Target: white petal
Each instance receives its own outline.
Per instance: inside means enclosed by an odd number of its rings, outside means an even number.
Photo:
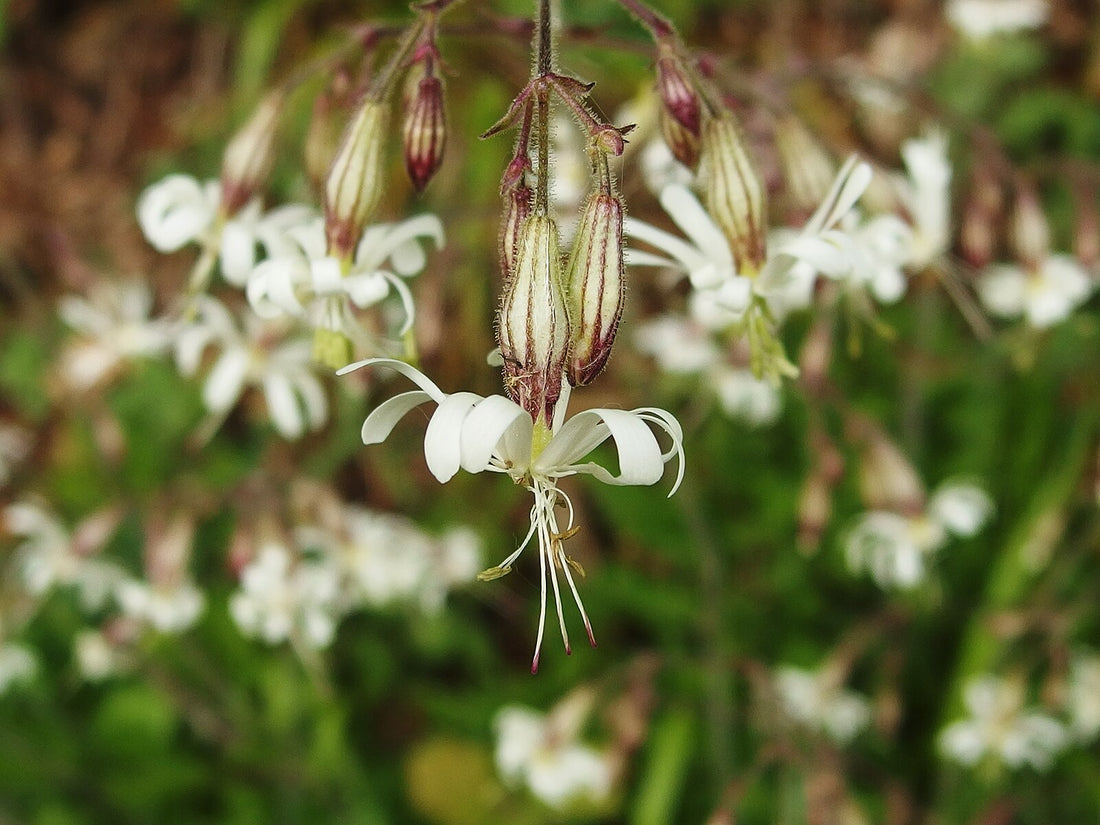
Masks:
[[[489,464],[492,456],[505,433],[515,426],[517,430],[515,441],[527,443],[527,455],[504,454],[500,457],[522,471],[529,465],[529,454],[532,425],[530,416],[517,404],[504,396],[492,395],[478,403],[465,419],[461,434],[461,467],[471,473],[482,472]]]
[[[294,440],[301,436],[304,428],[302,412],[287,377],[281,373],[268,373],[263,380],[263,387],[270,417],[277,430],[287,439]]]
[[[220,260],[223,275],[228,282],[239,287],[243,287],[256,263],[256,237],[252,227],[240,220],[228,220],[222,232]]]
[[[649,244],[671,255],[686,272],[691,273],[704,269],[709,266],[715,271],[717,280],[717,270],[701,252],[680,238],[647,223],[633,218],[627,217],[624,223],[624,234]],[[632,262],[641,265],[655,265],[643,257],[641,259],[632,252]],[[664,259],[658,259],[655,255],[653,259],[661,261],[657,265],[668,265]]]
[[[476,403],[482,400],[481,396],[467,392],[458,392],[447,396],[440,402],[428,425],[425,435],[424,446],[425,456],[429,471],[442,483],[449,481],[461,467],[462,451],[461,438],[464,421]]]
[[[435,401],[441,402],[446,396],[437,385],[421,372],[407,363],[395,359],[377,358],[372,358],[348,365],[338,370],[336,375],[344,375],[363,367],[376,365],[397,371],[415,383]]]
[[[424,253],[414,239],[421,237],[432,238],[438,250],[445,244],[443,225],[435,215],[425,214],[407,220],[387,229],[380,241],[372,240],[368,245],[366,235],[357,250],[356,261],[371,269],[378,268],[389,256],[395,270],[400,274],[407,276],[415,274],[422,270],[426,262]]]
[[[220,413],[229,410],[236,402],[241,394],[247,369],[248,359],[247,353],[240,348],[225,351],[212,369],[203,388],[203,402],[211,412]]]
[[[195,179],[185,175],[172,175],[146,189],[139,200],[137,210],[139,223],[147,239],[160,252],[173,252],[199,236],[214,220],[216,204],[212,205],[208,202],[206,189]]]
[[[702,254],[720,264],[727,264],[732,270],[733,260],[727,239],[693,193],[685,187],[673,184],[664,188],[660,196],[661,205],[673,220],[698,248]]]
[[[377,444],[383,442],[389,435],[397,424],[408,412],[433,398],[428,393],[418,390],[414,390],[394,396],[378,406],[366,417],[361,429],[361,438],[365,445]]]
[[[620,485],[652,485],[663,476],[664,461],[656,438],[644,420],[634,413],[620,410],[594,409],[579,413],[566,422],[534,463],[535,472],[551,476],[573,472],[590,473],[606,483]],[[618,476],[612,475],[606,468],[594,463],[580,465],[576,464],[609,436],[616,442],[620,472]]]

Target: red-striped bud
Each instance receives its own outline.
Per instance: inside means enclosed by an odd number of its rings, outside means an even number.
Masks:
[[[415,86],[406,97],[406,108],[403,129],[404,160],[410,178],[417,191],[422,191],[442,163],[446,141],[446,126],[443,82],[432,72],[430,64],[426,64],[423,73],[417,80],[413,74]]]
[[[732,114],[709,119],[703,127],[701,153],[703,168],[701,175],[708,212],[728,238],[738,272],[751,277],[762,269],[766,254],[766,235],[765,192],[761,177],[747,150],[744,137]]]
[[[700,152],[700,144],[699,137],[681,125],[663,106],[659,111],[658,116],[659,124],[663,139],[677,161],[690,169],[694,169],[699,162]]]
[[[597,192],[589,197],[579,222],[565,280],[572,343],[567,371],[568,379],[573,386],[582,386],[591,382],[603,369],[610,355],[622,313],[625,294],[623,250],[623,231],[624,209],[621,199],[605,192]]]
[[[325,212],[326,236],[329,253],[341,258],[352,255],[365,226],[379,203],[382,193],[383,159],[389,114],[389,104],[365,97],[354,112],[342,138],[326,182],[325,193]]]
[[[700,109],[698,97],[682,60],[666,45],[661,45],[656,66],[657,88],[664,107],[681,126],[696,137],[700,134]]]
[[[283,93],[276,91],[270,93],[262,100],[250,119],[231,140],[227,146],[223,158],[221,176],[222,193],[221,205],[226,215],[233,215],[252,199],[269,175],[274,162],[274,148],[276,129],[284,100]]]
[[[535,421],[541,420],[549,427],[562,388],[564,368],[569,346],[569,322],[561,285],[562,278],[558,231],[553,219],[543,215],[530,215],[520,229],[513,274],[507,285],[498,315],[498,337],[504,364],[503,368],[505,388],[509,396],[527,411]]]
[[[506,191],[504,195],[504,206],[499,237],[501,270],[506,281],[514,270],[518,239],[522,225],[531,212],[532,190],[525,185],[521,184]]]

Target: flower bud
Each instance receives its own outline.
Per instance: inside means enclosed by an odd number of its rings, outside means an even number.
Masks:
[[[708,211],[727,237],[739,274],[752,277],[762,269],[766,254],[765,196],[762,179],[746,150],[744,136],[731,113],[707,120],[702,132],[701,159],[703,166],[701,177]]]
[[[417,191],[422,191],[442,163],[446,139],[446,127],[444,106],[443,83],[428,68],[406,99],[406,109],[403,127],[404,160],[409,176]]]
[[[665,110],[685,129],[697,138],[700,132],[700,113],[699,100],[682,60],[666,45],[662,45],[656,65],[657,88]]]
[[[996,250],[998,222],[1002,214],[1003,200],[1001,188],[995,176],[987,166],[980,164],[973,174],[973,182],[967,204],[962,213],[959,235],[960,248],[966,261],[976,269],[982,269],[993,260]]]
[[[924,486],[911,463],[885,434],[873,428],[868,434],[861,456],[860,475],[861,494],[869,509],[894,511],[905,515],[915,515],[923,512],[925,501]]]
[[[315,100],[310,121],[304,142],[303,152],[306,171],[316,191],[323,191],[332,161],[339,146],[341,118],[345,117],[350,103],[350,79],[346,70],[341,70],[334,75],[328,88],[322,91]]]
[[[1012,223],[1012,238],[1017,255],[1028,266],[1037,267],[1049,256],[1050,232],[1048,223],[1042,209],[1038,194],[1031,185],[1025,184],[1020,187],[1016,200]]]
[[[515,265],[516,249],[521,227],[531,212],[532,189],[522,184],[506,191],[499,238],[501,270],[506,280],[510,277]]]
[[[524,221],[519,234],[514,268],[498,313],[498,338],[504,363],[504,384],[509,395],[536,420],[551,423],[555,406],[561,393],[564,368],[569,346],[569,323],[561,285],[562,276],[557,226],[552,219],[544,215],[531,215]]]
[[[680,124],[663,106],[659,111],[658,118],[663,139],[677,161],[690,169],[694,169],[699,161],[700,147],[699,138]]]
[[[227,146],[222,161],[221,181],[222,187],[221,206],[226,215],[234,215],[254,196],[269,174],[274,162],[274,142],[277,125],[284,99],[282,92],[275,91],[270,93],[262,100],[250,119],[232,139]]]
[[[567,370],[568,379],[573,386],[582,386],[591,382],[603,369],[610,355],[622,313],[625,293],[623,250],[623,231],[624,209],[621,199],[605,192],[597,192],[589,197],[579,222],[565,280],[572,343]]]
[[[325,223],[328,252],[341,259],[352,255],[364,227],[377,206],[382,194],[383,157],[389,112],[387,103],[367,97],[360,103],[346,129],[327,178],[325,190]]]
[[[1093,270],[1100,261],[1100,211],[1098,211],[1094,192],[1091,187],[1079,187],[1075,197],[1075,210],[1073,236],[1073,252],[1078,261],[1088,269]]]
[[[836,171],[832,158],[820,143],[797,117],[790,115],[779,120],[775,129],[775,137],[785,184],[787,199],[787,208],[797,214],[799,224],[809,218],[829,193]]]

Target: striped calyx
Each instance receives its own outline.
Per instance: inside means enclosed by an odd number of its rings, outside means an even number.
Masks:
[[[604,368],[610,355],[622,313],[625,293],[623,249],[623,230],[624,210],[622,201],[614,195],[601,191],[589,196],[579,223],[565,278],[568,311],[570,316],[571,346],[566,375],[573,386],[582,386],[590,383]]]
[[[389,104],[365,97],[354,112],[342,138],[326,182],[324,203],[326,236],[329,254],[342,259],[352,255],[363,230],[381,199],[385,138],[389,117]]]
[[[252,199],[269,175],[274,161],[274,146],[276,130],[284,99],[282,92],[277,91],[270,93],[262,100],[250,119],[230,141],[223,156],[221,175],[222,194],[221,207],[226,215],[233,215]]]
[[[532,214],[525,219],[520,229],[514,265],[498,314],[498,338],[504,363],[504,382],[507,394],[529,413],[533,420],[550,424],[562,388],[564,367],[569,347],[569,320],[564,300],[558,232],[555,222],[545,215]]]
[[[413,86],[407,95],[403,131],[403,144],[405,165],[411,180],[418,191],[422,191],[442,163],[447,136],[444,106],[444,92],[442,80],[436,76],[429,63],[420,77],[413,76]]]
[[[707,120],[703,127],[701,151],[701,177],[708,212],[722,230],[728,240],[739,274],[752,277],[759,273],[766,258],[766,218],[765,194],[762,179],[748,153],[742,133],[731,113]]]

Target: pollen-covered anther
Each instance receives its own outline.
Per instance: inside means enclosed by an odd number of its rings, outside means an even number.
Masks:
[[[226,215],[233,215],[243,207],[257,192],[269,174],[274,163],[274,148],[276,131],[284,100],[282,91],[273,91],[263,98],[250,119],[230,141],[223,156],[221,176],[222,191],[221,208]]]
[[[444,106],[444,92],[442,80],[429,69],[415,81],[415,86],[406,97],[406,107],[403,128],[403,144],[405,165],[411,180],[418,191],[422,191],[442,163],[447,136]]]
[[[353,252],[363,230],[380,201],[382,192],[383,159],[390,107],[385,102],[366,97],[355,110],[342,138],[325,185],[325,218],[326,238],[329,253],[339,258],[349,257]]]
[[[661,47],[656,65],[657,90],[665,109],[682,127],[698,138],[700,131],[700,109],[698,96],[689,78],[687,70],[682,61],[669,47]]]
[[[765,192],[762,179],[748,152],[743,134],[732,114],[727,113],[706,121],[703,127],[701,146],[702,179],[708,211],[728,239],[738,272],[751,277],[760,272],[766,257],[766,235]]]
[[[591,382],[604,368],[610,355],[622,313],[625,293],[623,249],[623,204],[619,198],[607,192],[597,192],[589,197],[579,223],[566,275],[565,283],[572,341],[567,372],[568,379],[573,386],[582,386]]]
[[[561,392],[565,363],[569,347],[569,322],[563,296],[558,231],[552,218],[535,214],[526,218],[520,228],[514,265],[498,315],[498,335],[503,361],[504,382],[508,395],[530,414],[533,420],[549,424]]]

